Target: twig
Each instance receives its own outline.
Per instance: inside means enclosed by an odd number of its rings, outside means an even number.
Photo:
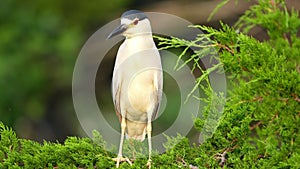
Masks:
[[[298,95],[294,93],[291,95],[293,96],[295,101],[300,102],[300,99]]]
[[[256,128],[257,127],[262,124],[262,121],[260,121],[258,122],[252,126],[250,126],[250,130],[252,130]]]
[[[242,100],[238,103],[240,104],[250,102],[262,101],[264,99],[262,98],[264,97],[260,96],[258,97],[257,97],[251,100]]]
[[[200,169],[196,166],[194,166],[190,164],[191,165],[188,165],[189,168],[192,169]],[[186,163],[184,159],[181,158],[181,160],[183,164],[184,167],[187,167],[187,163]]]
[[[276,119],[274,118],[278,118],[278,112],[276,112],[276,114],[272,117],[271,121],[268,122],[271,123]]]
[[[215,45],[221,48],[225,49],[231,53],[232,54],[234,54],[234,49],[230,49],[228,46],[221,44],[217,44]]]
[[[220,161],[219,166],[220,164],[220,167],[224,168],[225,162],[226,162],[226,158],[227,150],[225,150],[222,154],[218,153],[216,155],[216,159],[219,159]]]

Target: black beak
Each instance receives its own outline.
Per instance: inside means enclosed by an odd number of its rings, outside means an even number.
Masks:
[[[120,25],[116,28],[108,35],[107,39],[109,39],[126,31],[128,27],[127,25],[123,24]]]

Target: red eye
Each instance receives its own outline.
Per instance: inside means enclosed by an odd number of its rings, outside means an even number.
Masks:
[[[133,22],[134,25],[137,25],[139,21],[139,19],[137,17]]]

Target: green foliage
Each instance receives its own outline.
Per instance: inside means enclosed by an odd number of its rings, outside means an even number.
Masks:
[[[261,26],[266,29],[271,39],[276,39],[288,34],[295,38],[298,31],[300,25],[298,12],[293,9],[289,12],[285,5],[285,1],[276,1],[272,2],[263,0],[259,0],[259,4],[253,6],[247,11],[245,13],[239,20],[236,24],[238,28],[243,28],[244,32],[248,32],[252,28],[257,25]]]
[[[94,137],[93,139],[86,138],[68,137],[63,144],[46,142],[46,141],[42,144],[33,141],[17,138],[17,137],[14,131],[0,123],[0,168],[75,168],[115,168],[115,163],[112,159],[116,155],[104,150],[105,144],[99,132],[93,131]],[[197,152],[190,147],[187,139],[180,136],[177,138],[168,138],[167,145],[171,145],[176,141],[176,146],[169,147],[168,152],[162,155],[154,154],[152,159],[153,161],[154,168],[160,166],[164,168],[175,167],[187,165],[182,159],[192,159]],[[142,165],[146,169],[147,158],[138,158],[137,155],[131,168],[141,168]],[[139,150],[136,146],[132,146],[129,148],[134,148],[132,152],[139,152]],[[121,167],[126,168],[130,166],[126,163],[122,163]],[[125,146],[125,152],[128,144],[123,146]],[[189,157],[189,154],[194,154],[193,156]]]
[[[205,52],[213,47],[219,54],[219,60],[222,64],[227,75],[230,87],[225,109],[217,130],[214,133],[212,138],[210,138],[199,147],[200,150],[199,157],[194,160],[198,166],[204,166],[208,168],[224,167],[231,168],[249,168],[250,166],[254,168],[299,168],[300,164],[294,161],[300,154],[299,138],[300,134],[299,128],[300,120],[300,72],[299,68],[300,60],[300,51],[298,47],[300,43],[297,33],[300,27],[300,20],[298,14],[295,10],[288,12],[283,1],[261,1],[252,7],[242,16],[237,24],[237,27],[247,33],[251,27],[260,26],[267,30],[270,39],[264,42],[260,42],[253,38],[242,33],[222,23],[221,24],[222,28],[219,30],[204,26],[196,26],[207,33],[197,36],[194,41],[187,42],[183,40],[176,38],[167,39],[161,38],[161,45],[165,45],[164,48],[183,47],[194,47],[198,48],[201,55],[191,57],[195,64],[202,57],[207,56]],[[200,67],[197,67],[203,74],[196,80],[209,81],[208,75],[213,68],[218,69],[221,64],[216,64],[206,70]],[[205,123],[205,117],[196,119],[195,124],[196,128],[203,132]],[[196,86],[207,89],[208,100],[213,100],[213,91],[199,82]],[[214,56],[214,50],[209,53]]]
[[[111,158],[109,157],[113,155],[103,149],[103,140],[99,137],[95,137],[93,142],[90,138],[84,138],[70,137],[65,140],[64,144],[46,142],[46,141],[42,144],[33,141],[22,139],[18,139],[15,134],[11,129],[6,127],[0,122],[0,168],[51,168],[55,167],[60,168],[95,168],[111,167],[115,165]]]
[[[195,120],[195,126],[200,132],[209,131],[212,126],[206,125],[211,119],[214,125],[218,124],[218,128],[214,130],[213,136],[208,138],[199,146],[189,144],[189,140],[179,135],[176,139],[166,136],[168,141],[164,144],[168,151],[158,156],[155,152],[152,158],[152,168],[191,168],[196,166],[200,168],[300,168],[300,133],[299,129],[300,121],[300,39],[296,34],[299,30],[300,20],[296,11],[287,11],[283,0],[266,1],[262,1],[250,8],[240,19],[236,26],[243,32],[221,23],[222,28],[218,30],[204,26],[195,26],[207,33],[196,36],[194,41],[186,41],[175,37],[167,38],[159,38],[162,49],[183,48],[183,53],[180,58],[187,54],[188,47],[197,49],[185,63],[193,65],[193,70],[199,70],[202,74],[197,79],[196,87],[200,87],[208,97],[203,100],[207,105],[203,111],[204,116]],[[116,156],[105,150],[105,143],[98,132],[94,132],[94,139],[70,137],[62,144],[45,142],[41,144],[28,140],[18,139],[12,130],[0,123],[0,168],[51,168],[55,167],[64,168],[112,168],[116,164],[110,159]],[[221,93],[214,93],[210,86],[209,75],[213,71],[226,71],[229,87],[229,95],[226,99],[226,104],[221,119],[215,119],[214,116],[210,117],[209,113],[219,113],[217,107],[225,101]],[[261,42],[245,34],[252,26],[262,26],[268,33],[270,39]],[[220,62],[207,69],[203,68],[199,62],[209,54]],[[131,168],[146,168],[147,158],[136,158]],[[124,150],[137,153],[143,151],[139,145],[130,148],[130,142]],[[120,168],[129,168],[128,163],[122,163]],[[179,72],[182,65],[175,65]]]

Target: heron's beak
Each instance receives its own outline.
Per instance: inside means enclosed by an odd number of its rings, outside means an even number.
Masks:
[[[107,39],[109,39],[126,31],[128,27],[128,25],[124,24],[122,24],[120,25],[116,28],[108,35]]]

